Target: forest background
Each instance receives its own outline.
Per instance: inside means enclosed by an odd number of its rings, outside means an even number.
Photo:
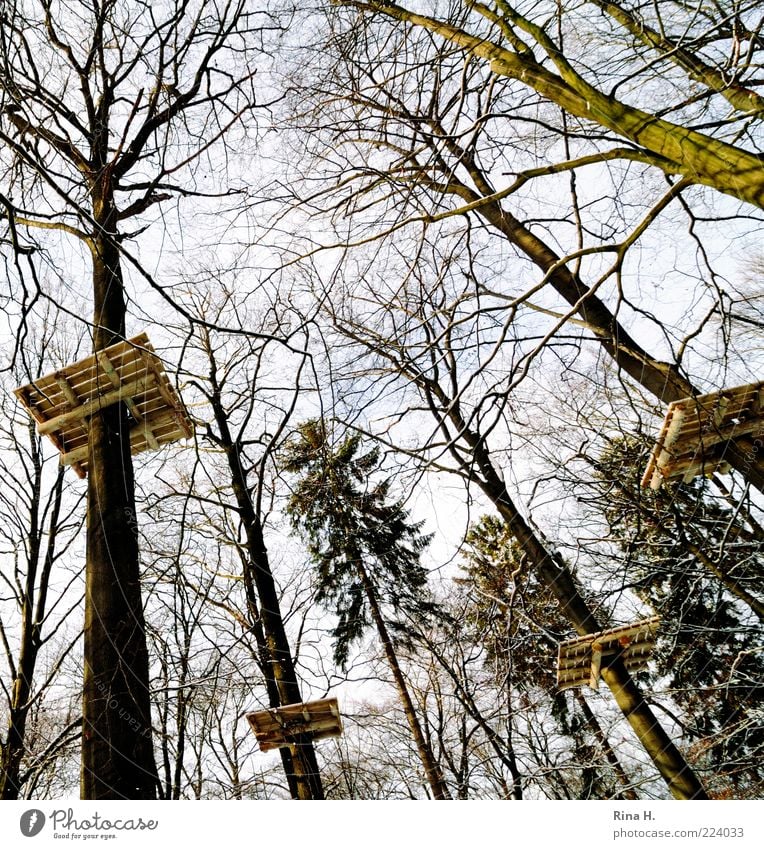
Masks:
[[[726,443],[727,467],[653,491],[638,484],[669,402],[756,381],[761,372],[764,173],[761,154],[763,19],[757,2],[481,2],[251,4],[229,0],[154,3],[5,0],[0,23],[0,195],[4,271],[0,440],[1,796],[5,798],[109,797],[164,798],[752,799],[762,797],[762,430]],[[11,390],[143,330],[159,352],[194,422],[194,437],[155,453],[112,455],[97,466],[126,493],[116,536],[94,539],[94,473],[84,485],[40,436]],[[657,615],[661,623],[651,663],[633,676],[618,660],[603,669],[599,689],[558,690],[554,671],[560,641]],[[272,755],[259,752],[245,712],[329,696],[340,698],[343,736]],[[94,637],[89,570],[100,543],[102,560],[123,563],[125,612]],[[134,700],[113,740],[90,730],[112,727],[111,699]],[[118,680],[88,673],[99,643]],[[124,759],[104,777],[109,752]]]

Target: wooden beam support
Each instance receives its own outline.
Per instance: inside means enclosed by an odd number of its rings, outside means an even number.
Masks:
[[[63,429],[74,422],[82,420],[102,409],[133,395],[146,392],[152,385],[155,379],[153,372],[147,371],[143,376],[102,395],[96,397],[89,401],[82,403],[76,408],[39,424],[38,429],[39,434],[49,434],[55,431]]]
[[[105,350],[96,351],[96,357],[100,366],[107,376],[115,389],[119,388],[121,384],[120,378]],[[143,424],[144,420],[140,413],[137,405],[132,397],[125,397],[124,402],[137,424]],[[158,444],[152,433],[147,429],[150,435],[148,441],[152,448],[158,447]],[[149,369],[149,359],[142,355],[140,358]]]
[[[713,422],[715,427],[720,428],[723,422],[728,408],[730,404],[730,398],[726,396],[720,396],[718,404],[713,414]]]
[[[59,371],[55,375],[55,379],[71,409],[74,409],[80,406],[81,402],[67,379]]]
[[[589,686],[594,690],[598,690],[602,658],[602,646],[596,641],[592,643],[592,649]]]

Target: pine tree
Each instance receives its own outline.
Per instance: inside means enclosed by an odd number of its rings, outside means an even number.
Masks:
[[[398,660],[391,632],[406,633],[406,617],[416,621],[436,612],[427,595],[427,574],[419,559],[431,538],[422,533],[422,522],[411,522],[402,501],[391,499],[391,479],[370,480],[379,465],[379,449],[363,450],[359,434],[345,437],[335,449],[331,446],[324,422],[314,419],[303,424],[287,449],[285,469],[300,475],[287,508],[295,527],[304,533],[317,573],[317,601],[333,608],[339,622],[334,630],[336,662],[346,664],[350,648],[372,624],[376,628],[433,795],[439,799],[451,798],[442,773],[426,738]],[[395,622],[385,614],[391,608],[403,618]]]

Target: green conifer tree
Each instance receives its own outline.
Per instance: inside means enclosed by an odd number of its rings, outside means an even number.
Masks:
[[[422,533],[422,522],[411,522],[402,501],[390,498],[391,479],[371,480],[379,465],[379,449],[363,450],[360,436],[353,434],[341,440],[336,448],[330,444],[324,421],[312,420],[302,425],[286,451],[285,470],[300,475],[287,509],[295,527],[304,533],[317,573],[317,601],[333,608],[339,622],[333,631],[336,662],[346,664],[350,648],[372,624],[376,628],[433,795],[440,800],[451,796],[422,727],[396,653],[391,631],[406,632],[406,619],[418,621],[436,611],[427,594],[427,574],[419,559],[431,537]],[[392,609],[400,619],[393,620],[387,612]]]

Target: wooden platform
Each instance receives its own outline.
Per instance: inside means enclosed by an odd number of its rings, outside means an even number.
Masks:
[[[15,390],[15,394],[37,423],[37,432],[48,436],[61,454],[61,464],[72,466],[80,477],[86,477],[88,457],[88,419],[95,412],[116,403],[125,403],[131,422],[130,440],[132,453],[137,454],[192,435],[192,425],[183,405],[170,383],[161,360],[156,354],[147,336],[143,333],[129,340],[120,342]]]
[[[313,740],[341,735],[342,727],[337,698],[330,698],[306,703],[293,704],[256,712],[247,713],[246,717],[254,731],[261,751],[265,752],[273,749],[293,746],[298,735],[310,733]]]
[[[557,667],[557,684],[559,689],[565,689],[587,685],[594,689],[598,689],[602,663],[618,655],[629,671],[638,671],[646,666],[655,644],[656,635],[660,622],[659,616],[654,616],[635,623],[568,640],[560,644]]]
[[[756,437],[764,435],[764,381],[757,382],[696,397],[678,400],[669,405],[664,422],[641,482],[642,486],[658,490],[665,479],[681,478],[688,482],[700,474],[710,475],[718,471],[725,472],[729,469],[723,458],[729,440],[746,435]]]

